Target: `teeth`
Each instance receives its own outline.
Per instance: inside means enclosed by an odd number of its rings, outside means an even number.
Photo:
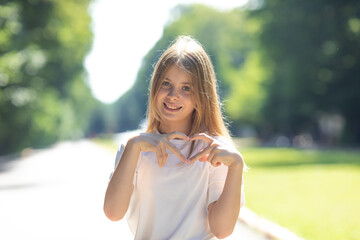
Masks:
[[[180,108],[181,107],[176,107],[170,106],[166,104],[166,106],[170,109],[175,110]]]

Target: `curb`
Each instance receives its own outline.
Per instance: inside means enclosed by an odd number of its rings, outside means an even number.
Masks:
[[[262,233],[271,239],[284,240],[305,240],[294,233],[287,229],[279,225],[259,216],[249,209],[245,207],[244,207],[242,208],[241,208],[238,220],[242,222],[257,231]]]

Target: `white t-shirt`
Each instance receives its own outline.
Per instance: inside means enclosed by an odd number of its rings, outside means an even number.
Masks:
[[[141,152],[138,161],[133,181],[134,189],[127,213],[127,218],[128,224],[136,239],[152,239],[156,240],[169,239],[190,240],[215,239],[210,230],[207,218],[207,213],[208,205],[218,199],[222,192],[227,174],[228,168],[224,165],[217,167],[213,167],[210,163],[197,161],[194,164],[184,163],[174,154],[167,149],[168,157],[164,167],[160,168],[157,162],[156,156],[154,152]],[[170,140],[182,153],[186,158],[189,154],[191,143],[183,140],[174,139]],[[192,156],[208,145],[200,140],[196,140]],[[122,144],[116,157],[116,167],[124,148]],[[242,190],[242,205],[244,204],[244,195]]]

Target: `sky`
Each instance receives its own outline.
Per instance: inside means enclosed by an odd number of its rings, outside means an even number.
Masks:
[[[163,0],[141,1],[98,0],[95,0],[90,7],[89,11],[92,18],[92,30],[94,34],[93,45],[91,50],[85,60],[85,65],[88,75],[88,82],[94,97],[103,102],[109,104],[114,102],[132,86],[136,79],[137,73],[141,65],[142,59],[161,37],[165,25],[172,20],[171,10],[179,4],[202,3],[216,8],[220,10],[228,10],[245,4],[247,0],[181,0]]]

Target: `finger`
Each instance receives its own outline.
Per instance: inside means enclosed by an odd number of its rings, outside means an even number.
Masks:
[[[162,167],[163,159],[164,155],[163,157],[163,152],[161,148],[161,142],[160,142],[157,147],[157,150],[159,153],[160,158],[158,160],[159,167]]]
[[[204,156],[200,158],[199,161],[202,162],[207,162],[208,160],[208,156]]]
[[[193,162],[202,158],[203,157],[204,157],[210,153],[215,147],[217,145],[210,145],[207,147],[202,151],[198,153],[189,159],[189,161]]]
[[[159,156],[157,160],[158,160],[158,164],[160,168],[162,166],[163,158],[163,153],[161,149],[161,145],[160,144],[162,143],[158,143],[157,147],[156,148],[157,155]]]
[[[158,142],[155,141],[151,139],[147,141],[150,143],[150,146],[148,147],[149,149],[145,151],[149,151],[156,152],[157,150],[157,148]]]
[[[162,157],[162,154],[158,147],[159,147],[159,142],[151,138],[147,138],[149,139],[147,140],[149,144],[149,147],[148,145],[146,150],[143,151],[150,151],[155,153],[159,167],[160,165],[160,164],[162,160],[161,161]]]
[[[168,142],[166,146],[166,148],[167,148],[175,154],[181,161],[186,162],[186,159],[179,149],[172,144],[173,143]]]
[[[161,166],[163,167],[165,164],[167,160],[168,156],[166,149],[164,144],[160,144],[160,148],[162,155],[162,162]]]
[[[217,167],[221,165],[221,162],[218,161],[213,158],[211,161],[209,161],[212,166]]]
[[[163,158],[162,153],[159,147],[157,147],[156,152],[157,158],[157,162],[159,166],[160,167],[161,167],[162,161],[162,156]]]
[[[180,132],[175,131],[177,132],[173,132],[169,134],[166,138],[169,140],[177,138],[177,139],[181,139],[187,141],[189,141],[189,137],[185,134]]]
[[[214,141],[214,139],[206,134],[204,133],[199,133],[201,134],[196,134],[190,138],[190,141],[195,140],[202,140],[207,143],[210,144],[212,144]]]
[[[161,159],[161,153],[159,151],[155,151],[155,152],[157,159],[157,160],[159,167],[161,167],[161,163],[160,165]]]
[[[217,160],[216,159],[215,157],[217,153],[217,149],[214,149],[209,155],[207,160],[209,161],[212,166],[217,167],[221,165],[221,162]]]

